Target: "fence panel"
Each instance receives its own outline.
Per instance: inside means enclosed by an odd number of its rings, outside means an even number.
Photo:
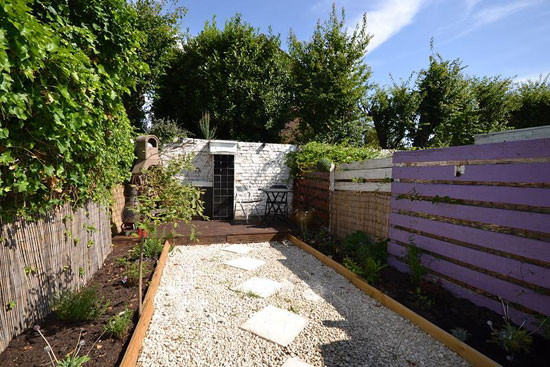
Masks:
[[[392,157],[378,159],[373,159],[361,162],[356,162],[336,166],[334,177],[334,192],[332,205],[331,230],[338,237],[342,238],[356,231],[362,231],[373,237],[388,238],[388,227],[389,221],[392,179]]]
[[[293,186],[293,209],[295,210],[299,208],[312,208],[315,210],[314,223],[318,226],[328,226],[330,219],[330,172],[309,172],[304,174],[299,178],[295,178]]]
[[[35,222],[29,222],[21,220],[6,224],[0,223],[0,235],[2,239],[0,247],[0,352],[6,348],[12,338],[33,325],[50,312],[50,303],[55,295],[67,289],[75,289],[86,283],[102,265],[104,260],[111,251],[111,236],[110,215],[106,208],[93,203],[88,203],[85,207],[74,211],[70,206],[64,206],[50,215]]]
[[[512,319],[517,323],[528,320],[532,329],[535,325],[537,316],[550,315],[550,139],[499,143],[394,153],[394,163],[389,238],[389,263],[401,270],[408,270],[406,258],[408,246],[417,246],[423,253],[421,260],[428,270],[431,278],[438,280],[452,292],[477,304],[501,313],[500,298],[510,303]]]

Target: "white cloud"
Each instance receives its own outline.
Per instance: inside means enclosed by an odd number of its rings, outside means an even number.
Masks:
[[[539,0],[517,0],[504,4],[496,5],[485,7],[480,10],[473,16],[476,21],[475,26],[476,28],[480,26],[498,21],[528,7],[530,7],[539,3]]]
[[[538,81],[541,77],[543,78],[550,74],[550,70],[548,70],[548,71],[536,73],[530,73],[517,76],[515,76],[514,81],[517,83],[521,83],[529,81]]]
[[[369,45],[369,52],[375,49],[412,22],[415,16],[427,0],[387,0],[379,2],[378,7],[371,11],[367,11],[367,30],[373,37]],[[360,23],[360,19],[357,19],[354,24]]]

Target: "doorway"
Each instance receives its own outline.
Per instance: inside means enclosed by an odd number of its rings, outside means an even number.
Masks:
[[[233,219],[234,201],[234,155],[214,155],[214,172],[213,195],[213,219]]]

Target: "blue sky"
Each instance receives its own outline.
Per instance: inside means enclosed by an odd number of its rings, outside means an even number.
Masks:
[[[414,71],[426,66],[428,62],[430,37],[434,37],[435,51],[448,59],[461,58],[468,74],[478,76],[491,75],[516,76],[516,80],[537,79],[538,75],[550,73],[550,0],[340,0],[335,2],[338,8],[344,7],[346,11],[346,23],[352,29],[363,13],[367,13],[368,24],[367,29],[374,36],[364,61],[372,67],[372,81],[382,84],[390,83],[390,72],[395,79],[406,78]],[[195,35],[202,29],[205,21],[210,20],[215,15],[220,26],[238,11],[244,19],[262,31],[266,31],[270,25],[275,33],[280,33],[284,49],[291,28],[300,40],[304,40],[310,37],[318,19],[327,19],[333,0],[180,0],[180,4],[189,9],[182,25]]]

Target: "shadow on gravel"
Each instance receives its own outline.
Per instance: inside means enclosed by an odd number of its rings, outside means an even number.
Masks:
[[[384,307],[376,301],[370,302],[359,302],[357,294],[353,295],[347,284],[353,287],[346,279],[334,272],[328,272],[329,268],[319,262],[311,255],[301,250],[297,253],[301,255],[296,256],[297,247],[274,244],[270,245],[280,251],[287,258],[279,261],[303,281],[337,311],[344,320],[337,321],[331,320],[323,320],[323,326],[330,328],[339,328],[347,334],[348,339],[319,346],[322,352],[325,366],[332,367],[395,366],[417,366],[416,361],[402,358],[399,352],[403,339],[410,335],[406,330],[396,330],[391,320],[387,320],[385,316]],[[310,257],[313,263],[318,265],[317,271],[312,271],[311,266],[304,266],[304,257]]]

